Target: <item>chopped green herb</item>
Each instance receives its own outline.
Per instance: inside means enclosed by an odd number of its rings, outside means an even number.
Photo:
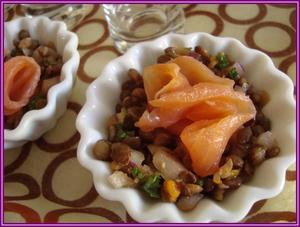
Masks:
[[[231,69],[229,73],[229,77],[234,80],[235,79],[238,77],[238,73],[235,67]]]
[[[217,66],[221,69],[223,69],[229,66],[229,62],[225,54],[223,53],[219,53],[217,56],[218,63]]]
[[[160,190],[162,186],[161,181],[161,176],[159,175],[151,175],[146,181],[143,186],[143,189],[148,193],[150,197],[155,198],[160,198]]]
[[[128,136],[127,132],[123,130],[122,125],[120,124],[116,124],[115,126],[117,130],[116,139],[119,141],[121,141],[127,138]]]
[[[123,140],[127,138],[129,136],[127,134],[124,130],[120,129],[119,129],[117,133],[117,139],[119,140]]]
[[[144,175],[141,171],[140,174],[139,172],[137,176],[139,180],[143,180],[144,179]]]
[[[138,167],[134,167],[131,172],[131,174],[135,177],[137,177],[140,172],[140,169]]]
[[[197,184],[202,187],[204,184],[204,183],[203,179],[198,179],[196,183]]]
[[[132,176],[136,178],[136,177],[140,180],[142,180],[144,177],[144,175],[138,167],[134,167],[131,172],[131,174],[134,175]]]

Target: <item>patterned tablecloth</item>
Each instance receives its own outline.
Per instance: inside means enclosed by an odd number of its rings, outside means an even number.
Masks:
[[[79,164],[76,158],[76,149],[80,136],[75,127],[75,119],[85,101],[85,92],[90,83],[98,76],[105,65],[111,60],[120,55],[113,45],[100,5],[93,5],[85,20],[74,29],[79,38],[79,50],[81,57],[81,61],[77,76],[77,81],[71,98],[68,104],[68,110],[58,122],[55,128],[36,141],[28,143],[21,148],[5,151],[4,201],[5,217],[5,222],[41,222],[45,223],[66,222],[134,222],[120,203],[107,201],[98,195],[93,185],[91,174]],[[296,68],[296,5],[268,5],[264,4],[254,5],[222,5],[210,4],[208,5],[183,5],[186,17],[185,33],[201,31],[210,33],[214,35],[233,37],[238,39],[248,46],[264,51],[270,56],[277,67],[288,75],[295,84]],[[296,222],[296,177],[295,164],[287,170],[284,190],[274,198],[257,202],[253,207],[243,222]],[[8,13],[8,20],[16,16],[22,16],[22,12],[17,7]]]

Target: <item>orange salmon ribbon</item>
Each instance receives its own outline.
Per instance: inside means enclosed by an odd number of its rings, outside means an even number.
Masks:
[[[256,111],[255,107],[251,99],[243,93],[233,90],[234,81],[216,76],[208,67],[191,57],[181,56],[165,64],[159,64],[146,67],[143,74],[145,91],[147,95],[150,110],[146,110],[135,125],[144,131],[151,131],[156,128],[162,127],[168,130],[172,133],[180,136],[182,142],[191,156],[193,172],[202,177],[214,174],[219,169],[219,163],[228,141],[234,132],[246,122],[255,117]]]
[[[19,111],[23,107],[27,105],[30,99],[33,95],[40,79],[41,71],[40,67],[33,58],[24,56],[17,56],[10,59],[4,63],[4,115],[8,116],[13,114]]]

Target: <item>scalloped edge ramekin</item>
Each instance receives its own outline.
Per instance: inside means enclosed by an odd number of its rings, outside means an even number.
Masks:
[[[17,37],[18,33],[21,29],[27,29],[29,32],[32,38],[36,39],[45,44],[49,41],[52,41],[55,45],[59,53],[63,58],[64,63],[61,72],[61,82],[50,88],[47,95],[47,104],[44,108],[27,112],[22,118],[18,126],[12,130],[4,129],[4,148],[7,149],[17,147],[22,145],[28,141],[34,141],[47,131],[55,126],[58,119],[66,110],[67,102],[73,88],[77,70],[79,65],[80,58],[77,50],[78,42],[77,36],[73,33],[67,30],[67,25],[63,22],[50,20],[46,17],[39,17],[27,18],[23,17],[4,23],[4,48],[11,48],[13,40]]]
[[[97,79],[88,87],[86,95],[87,100],[77,118],[76,125],[81,135],[77,153],[78,159],[82,166],[92,172],[95,188],[104,199],[121,202],[132,217],[139,222],[238,222],[245,216],[256,201],[273,197],[279,194],[284,187],[286,170],[295,160],[295,135],[296,130],[295,117],[296,111],[293,93],[293,84],[290,78],[275,67],[271,59],[265,54],[259,51],[248,48],[236,39],[216,37],[205,33],[195,33],[186,35],[169,34],[153,41],[138,44],[133,47],[122,56],[115,59],[108,64]],[[174,204],[147,200],[137,189],[131,188],[114,189],[106,179],[111,173],[109,163],[94,159],[92,153],[92,148],[96,141],[106,137],[106,131],[105,124],[110,115],[114,113],[115,105],[118,101],[122,83],[127,79],[127,72],[128,68],[134,68],[142,72],[143,67],[155,63],[158,56],[162,53],[163,49],[170,46],[181,47],[193,47],[200,44],[212,54],[222,51],[229,55],[230,59],[242,64],[245,69],[247,79],[258,89],[262,89],[268,92],[270,96],[270,102],[264,107],[263,111],[270,119],[272,123],[272,132],[276,138],[282,151],[279,156],[266,161],[257,168],[251,181],[230,194],[220,203],[207,198],[203,199],[194,210],[187,212],[180,211]]]

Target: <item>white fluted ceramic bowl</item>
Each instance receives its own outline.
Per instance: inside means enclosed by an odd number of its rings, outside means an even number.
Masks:
[[[130,215],[138,222],[237,222],[245,216],[256,201],[273,197],[280,193],[284,186],[286,169],[295,161],[295,102],[293,96],[293,84],[287,75],[276,69],[269,57],[262,52],[245,47],[240,41],[230,38],[221,38],[203,33],[194,33],[186,35],[178,35],[172,34],[164,36],[156,40],[135,45],[121,57],[115,59],[108,64],[97,79],[89,87],[86,94],[87,100],[78,116],[76,124],[81,136],[77,154],[79,162],[93,174],[93,178],[96,189],[103,198],[114,201],[119,201],[123,204]],[[92,149],[96,141],[107,136],[105,124],[108,118],[114,113],[121,89],[121,85],[127,78],[127,72],[129,68],[134,68],[141,72],[145,66],[156,63],[157,58],[168,46],[181,47],[194,47],[200,44],[212,54],[222,51],[229,55],[230,59],[242,64],[245,69],[245,77],[258,89],[262,89],[268,92],[271,98],[268,104],[264,107],[263,111],[272,122],[272,132],[278,141],[281,151],[280,156],[267,160],[258,167],[251,181],[230,194],[221,202],[216,202],[208,198],[202,199],[194,210],[187,212],[180,211],[174,204],[147,200],[137,189],[130,188],[114,189],[106,179],[111,173],[109,163],[97,160],[92,156]]]
[[[63,22],[53,21],[45,17],[35,17],[33,18],[19,18],[4,24],[4,47],[9,49],[13,47],[13,40],[16,39],[20,30],[24,29],[28,30],[32,38],[39,40],[40,43],[45,44],[51,41],[54,43],[58,52],[63,58],[63,66],[61,72],[61,82],[50,88],[47,95],[47,104],[43,109],[29,111],[23,116],[18,126],[12,130],[4,129],[4,148],[7,149],[17,147],[22,145],[28,141],[34,140],[38,138],[47,131],[55,126],[58,119],[66,110],[68,98],[70,95],[73,87],[80,58],[77,50],[78,42],[77,36],[73,33],[67,30],[67,26]]]

